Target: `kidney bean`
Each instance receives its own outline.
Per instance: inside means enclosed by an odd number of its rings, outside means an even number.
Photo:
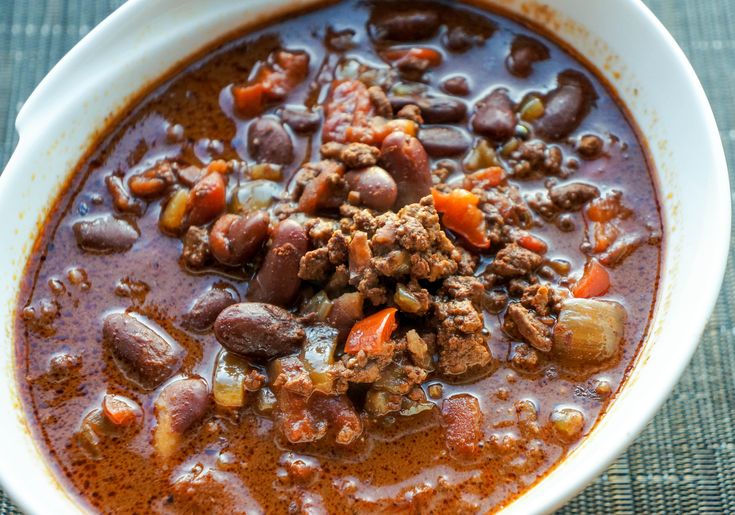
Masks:
[[[269,216],[267,212],[259,210],[243,216],[231,214],[226,214],[219,218],[212,228],[209,237],[210,248],[213,256],[223,264],[233,266],[242,265],[254,256],[262,247],[268,236]]]
[[[220,283],[215,285],[197,298],[194,302],[190,309],[184,316],[184,326],[189,329],[196,331],[203,332],[209,329],[214,323],[218,315],[226,308],[240,301],[239,295],[233,286],[225,283]]]
[[[373,37],[378,40],[411,41],[430,38],[435,34],[439,27],[440,21],[436,12],[424,9],[413,9],[398,11],[392,6],[387,9],[377,9],[369,23],[369,28]]]
[[[102,254],[124,252],[131,248],[139,236],[139,230],[130,221],[107,215],[90,220],[84,220],[74,223],[73,230],[78,245],[83,251]]]
[[[382,168],[375,166],[348,172],[345,177],[350,190],[359,193],[361,203],[367,207],[381,211],[385,211],[391,208],[394,204],[398,193],[396,183],[392,176]]]
[[[315,132],[319,127],[321,120],[320,114],[306,110],[298,110],[286,108],[282,111],[280,116],[284,123],[290,127],[295,132],[302,134],[309,134]]]
[[[339,331],[339,337],[340,341],[344,341],[347,337],[353,325],[359,320],[363,319],[363,295],[358,292],[352,292],[343,294],[332,301],[332,307],[326,320],[327,323]]]
[[[211,404],[208,387],[204,379],[191,377],[172,382],[163,389],[155,403],[157,424],[154,435],[154,445],[159,455],[165,458],[170,457],[176,450],[184,433],[202,420],[207,413]]]
[[[222,311],[217,318],[214,325],[215,336],[221,345],[232,352],[252,360],[265,361],[291,353],[300,347],[305,337],[304,329],[291,313],[280,307],[271,304],[256,302],[243,302],[231,306]]]
[[[458,123],[463,121],[467,112],[467,107],[465,103],[460,100],[444,96],[434,97],[392,96],[389,99],[394,112],[398,112],[406,106],[412,104],[416,105],[420,108],[423,122],[431,124],[454,123]]]
[[[465,96],[469,94],[470,90],[469,82],[466,77],[460,75],[457,75],[446,78],[442,83],[441,86],[444,91],[453,95],[461,96]]]
[[[428,156],[424,148],[419,140],[400,132],[396,132],[386,136],[381,149],[381,161],[384,167],[394,179],[397,185],[398,192],[394,208],[399,209],[405,205],[417,202],[425,196],[430,194],[430,189],[432,185],[432,180]]]
[[[549,196],[553,203],[562,210],[571,211],[575,211],[580,209],[589,201],[599,196],[599,189],[592,185],[579,182],[568,183],[568,184],[553,186],[549,191]]]
[[[259,162],[286,165],[292,162],[293,158],[293,144],[290,136],[279,121],[270,117],[262,117],[255,120],[250,126],[248,132],[248,150],[252,158]]]
[[[428,154],[433,157],[447,157],[462,154],[470,147],[470,139],[461,131],[455,128],[447,127],[431,127],[429,128],[422,128],[419,133],[418,137]]]
[[[475,107],[475,113],[472,119],[472,126],[474,131],[480,134],[487,136],[493,140],[500,142],[511,138],[514,134],[516,123],[516,118],[513,103],[509,97],[506,89],[500,88],[495,90],[483,99],[478,102]]]
[[[221,214],[226,208],[226,193],[225,178],[219,173],[214,172],[207,175],[198,182],[194,186],[189,193],[187,204],[188,220],[191,225],[205,225]]]
[[[587,77],[578,71],[567,70],[559,74],[557,81],[559,85],[545,96],[544,103],[545,107],[544,114],[535,122],[535,128],[540,134],[553,139],[559,139],[568,135],[578,127],[588,113],[597,97],[593,86]]]
[[[281,222],[276,228],[271,245],[259,270],[251,281],[248,296],[250,300],[283,306],[289,306],[296,298],[301,282],[298,276],[301,257],[305,255],[308,249],[308,240],[305,229],[294,220],[288,219]]]
[[[145,389],[153,389],[173,375],[179,368],[183,352],[179,346],[171,343],[145,324],[132,316],[124,313],[114,313],[105,317],[103,324],[103,338],[107,345],[119,368],[128,379]]]
[[[452,123],[456,123],[460,122],[465,118],[467,111],[467,107],[465,103],[459,100],[446,97],[430,97],[420,100],[418,103],[425,123],[431,124]]]
[[[518,35],[514,37],[511,46],[511,51],[506,60],[506,66],[509,72],[516,76],[525,78],[531,74],[534,63],[549,59],[550,55],[549,50],[543,43],[533,38],[523,35]]]

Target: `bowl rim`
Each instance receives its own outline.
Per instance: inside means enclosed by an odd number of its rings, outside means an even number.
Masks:
[[[622,0],[628,6],[639,12],[645,23],[673,54],[679,66],[686,76],[693,95],[691,99],[701,111],[706,128],[709,147],[706,151],[711,157],[715,165],[712,175],[717,182],[717,197],[712,199],[724,216],[712,230],[719,235],[717,247],[710,249],[711,268],[708,272],[708,280],[703,281],[701,296],[706,301],[697,306],[698,313],[691,331],[697,335],[686,348],[686,354],[677,359],[668,374],[661,378],[659,393],[645,397],[626,428],[629,432],[609,446],[601,448],[594,465],[588,467],[581,476],[564,488],[558,489],[541,507],[541,511],[553,511],[577,494],[606,468],[629,446],[666,401],[698,347],[702,332],[715,306],[725,272],[729,250],[731,218],[731,202],[728,170],[724,151],[713,112],[700,81],[683,51],[661,22],[641,0]],[[33,137],[28,137],[26,128],[33,124],[43,98],[67,75],[74,74],[72,67],[91,51],[104,34],[141,9],[155,9],[146,0],[129,0],[104,19],[59,60],[33,91],[21,109],[16,119],[16,127],[22,138],[12,155],[2,176],[20,171],[12,158],[21,152],[21,144],[33,146]],[[39,499],[31,487],[26,486],[22,478],[14,478],[9,468],[0,463],[0,484],[16,505],[29,513],[41,513],[45,500]],[[555,466],[520,497],[514,499],[502,509],[503,513],[517,512],[523,501],[542,482],[557,471]],[[65,488],[59,485],[61,493],[68,496],[81,511],[84,507],[71,497]],[[9,180],[0,180],[0,198],[7,184]],[[654,166],[653,174],[658,183],[660,177]],[[499,0],[482,0],[483,3],[494,4]],[[49,467],[48,472],[56,481],[55,475]],[[564,33],[556,37],[564,42]],[[467,2],[477,6],[478,0]],[[621,386],[627,388],[628,380]],[[660,316],[657,309],[654,318]]]

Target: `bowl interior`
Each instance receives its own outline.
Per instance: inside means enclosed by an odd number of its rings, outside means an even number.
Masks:
[[[640,1],[590,2],[583,0],[555,0],[553,9],[530,0],[474,0],[475,4],[500,7],[546,27],[588,59],[617,90],[648,142],[655,169],[665,229],[661,283],[653,324],[631,375],[601,421],[575,451],[533,488],[505,509],[509,513],[532,513],[553,510],[585,485],[628,445],[665,399],[691,357],[718,293],[727,256],[730,226],[730,201],[726,164],[711,109],[690,66],[667,32]],[[0,483],[27,513],[77,513],[79,508],[56,483],[28,431],[16,391],[12,343],[15,296],[23,268],[52,200],[107,118],[124,106],[137,92],[190,55],[237,28],[318,2],[314,0],[213,0],[205,3],[194,0],[131,0],[87,36],[48,75],[25,104],[16,123],[21,139],[0,181],[0,204],[6,223],[0,246],[0,323],[5,338],[0,348],[0,412],[13,414],[0,428]]]

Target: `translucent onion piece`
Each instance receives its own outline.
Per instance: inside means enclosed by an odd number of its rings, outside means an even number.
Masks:
[[[554,351],[563,357],[571,360],[597,363],[607,360],[617,353],[624,334],[624,325],[626,318],[626,312],[623,306],[616,302],[592,299],[578,299],[566,299],[563,305],[554,330]]]
[[[277,198],[282,194],[282,185],[269,180],[261,179],[249,181],[241,186],[236,192],[233,199],[233,211],[249,211],[268,208],[273,202]]]
[[[176,235],[180,232],[183,226],[183,222],[186,212],[186,207],[189,195],[189,190],[185,189],[179,189],[170,198],[162,212],[159,219],[159,225],[162,231],[167,233]]]
[[[236,355],[223,350],[218,356],[215,364],[213,380],[213,395],[216,404],[223,407],[234,408],[238,408],[244,406],[246,400],[245,381],[247,374],[252,370],[247,361]]]
[[[333,377],[331,373],[335,352],[338,342],[338,330],[329,326],[323,325],[317,325],[306,328],[306,342],[302,350],[301,359],[304,364],[305,369],[308,371],[313,384],[316,390],[328,394],[332,393]]]

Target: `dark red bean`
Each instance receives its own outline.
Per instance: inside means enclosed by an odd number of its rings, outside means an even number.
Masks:
[[[105,317],[103,324],[103,337],[119,368],[128,379],[146,389],[153,389],[172,376],[178,369],[181,362],[183,351],[179,346],[170,342],[145,324],[132,316],[124,313],[114,313]]]
[[[579,182],[574,182],[566,184],[554,186],[549,191],[549,197],[556,206],[566,211],[575,211],[581,209],[585,203],[599,196],[599,189],[592,185]]]
[[[281,118],[285,124],[289,126],[294,132],[301,134],[309,134],[314,132],[318,129],[321,122],[321,118],[319,114],[311,111],[286,108],[281,113]]]
[[[369,27],[372,37],[378,40],[412,41],[430,38],[435,34],[439,27],[440,21],[436,12],[425,9],[405,9],[397,11],[394,6],[387,8],[383,7],[376,9],[369,23]]]
[[[454,123],[462,122],[467,114],[467,107],[465,103],[459,100],[446,97],[429,97],[418,102],[425,123],[431,124]]]
[[[385,211],[389,209],[394,205],[397,195],[397,186],[395,181],[389,173],[380,167],[373,166],[366,168],[352,171],[346,174],[345,177],[350,190],[359,193],[361,203],[367,207],[380,211]]]
[[[301,284],[298,274],[301,259],[308,250],[308,240],[305,229],[296,221],[289,219],[280,222],[275,231],[271,245],[260,268],[250,283],[248,297],[254,301],[274,304],[285,307],[291,305],[296,298]]]
[[[533,38],[523,35],[517,35],[513,40],[510,53],[506,60],[506,66],[510,73],[519,77],[528,77],[533,70],[533,64],[537,62],[549,59],[550,55],[549,50],[543,43]]]
[[[472,119],[472,126],[474,131],[478,133],[486,136],[495,141],[501,142],[511,138],[514,134],[516,123],[516,118],[513,103],[509,97],[507,90],[503,88],[499,88],[494,91],[476,104],[475,113]]]
[[[167,430],[178,434],[182,434],[202,420],[208,411],[210,404],[209,390],[205,381],[200,378],[186,378],[174,381],[163,389],[155,403],[158,421],[167,418],[165,425]]]
[[[419,140],[400,132],[394,132],[386,137],[382,144],[380,160],[383,166],[391,175],[397,184],[398,192],[394,206],[396,210],[408,204],[417,202],[425,196],[429,195],[432,184],[432,180],[428,155]]]
[[[426,97],[420,98],[409,96],[391,96],[389,99],[394,112],[398,112],[407,105],[412,104],[416,105],[420,108],[422,117],[424,122],[432,124],[453,123],[458,123],[463,121],[467,112],[467,107],[465,103],[460,100],[448,97]]]
[[[252,158],[258,162],[287,165],[293,161],[293,144],[289,135],[279,121],[271,117],[262,117],[255,120],[250,126],[248,132],[248,150]]]
[[[442,41],[446,48],[454,52],[460,53],[465,52],[478,43],[482,42],[483,39],[470,33],[462,26],[455,26],[448,30],[443,36]]]
[[[226,308],[240,301],[239,295],[233,286],[224,283],[220,283],[213,286],[197,298],[194,302],[191,308],[184,316],[184,326],[189,329],[196,331],[203,332],[209,329],[214,323],[218,315]]]
[[[428,154],[433,157],[447,157],[462,154],[470,147],[470,141],[466,134],[458,129],[450,127],[431,127],[429,128],[422,128],[419,133],[418,137]]]
[[[213,226],[209,237],[209,241],[212,254],[218,261],[225,265],[236,266],[244,264],[260,251],[268,237],[269,217],[267,212],[258,210],[243,216],[231,214],[221,216]]]
[[[90,220],[84,220],[74,223],[73,229],[78,246],[86,252],[104,254],[128,251],[139,237],[139,231],[132,223],[126,220],[107,215]]]
[[[597,96],[589,79],[581,73],[573,70],[568,70],[559,74],[557,80],[558,86],[544,97],[545,113],[535,122],[535,128],[541,135],[554,139],[560,139],[570,134],[579,126],[590,110]]]
[[[271,304],[255,302],[245,302],[230,306],[220,313],[215,322],[214,329],[215,335],[220,344],[229,351],[252,360],[265,361],[292,353],[302,345],[305,337],[304,329],[291,313],[280,307]]]
[[[469,94],[470,88],[468,80],[463,76],[458,76],[447,77],[442,83],[441,86],[443,90],[450,94],[460,96],[465,96]]]
[[[339,337],[340,341],[345,340],[354,324],[363,318],[363,295],[358,292],[351,292],[342,295],[333,300],[332,307],[326,320],[327,323],[339,331]]]

